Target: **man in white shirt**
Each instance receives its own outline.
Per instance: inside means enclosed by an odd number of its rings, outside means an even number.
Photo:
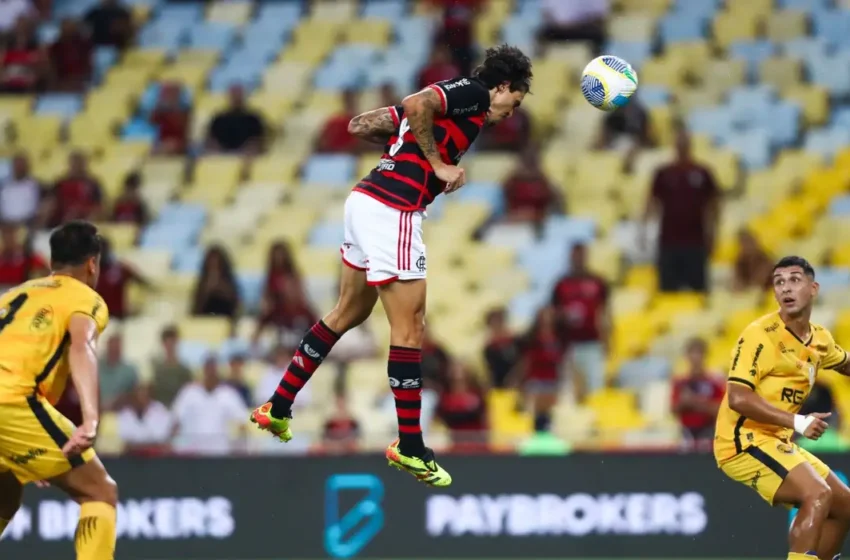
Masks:
[[[541,30],[541,38],[545,41],[587,41],[592,42],[596,52],[599,53],[605,40],[605,20],[610,12],[610,0],[543,0],[542,6],[544,15],[544,24]]]
[[[28,224],[32,222],[38,217],[42,198],[42,189],[38,181],[31,176],[28,158],[22,154],[18,154],[13,158],[12,167],[12,175],[0,184],[0,222],[12,224]],[[1,6],[4,0],[0,0]]]
[[[150,386],[146,384],[138,384],[131,394],[129,403],[118,414],[118,433],[130,452],[133,448],[162,446],[169,443],[173,426],[173,419],[171,413],[165,405],[151,398]]]
[[[241,397],[235,389],[221,382],[216,358],[212,355],[204,362],[202,380],[188,384],[179,392],[171,409],[176,421],[176,435],[173,448],[178,452],[210,455],[223,455],[234,451],[245,432],[245,422],[248,412]]]

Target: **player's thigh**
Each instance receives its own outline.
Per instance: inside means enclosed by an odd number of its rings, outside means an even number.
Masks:
[[[818,459],[809,453],[793,444],[793,455],[802,459],[800,463],[793,467],[788,469],[788,473],[776,494],[776,502],[798,506],[808,500],[831,493],[829,486],[826,481],[829,471],[828,467]]]
[[[93,458],[81,466],[50,479],[51,483],[65,492],[73,499],[79,503],[94,501],[107,503],[113,506],[117,504],[117,484],[108,474],[104,466],[98,457],[94,456]]]
[[[411,335],[421,335],[424,330],[424,321],[426,306],[427,285],[424,279],[419,280],[397,281],[379,287],[378,292],[391,328],[391,330],[410,331]]]
[[[21,483],[50,479],[82,466],[95,457],[94,450],[88,450],[82,454],[67,457],[61,452],[76,427],[52,406],[48,403],[34,398],[30,398],[19,405],[0,405],[0,418],[4,418],[0,425],[0,450],[3,454],[4,464]]]
[[[806,460],[801,454],[794,451],[793,447],[777,439],[772,439],[757,445],[751,446],[720,466],[721,470],[732,479],[745,485],[752,489],[771,505],[782,503],[799,503],[795,501],[789,502],[778,492],[791,472],[795,470],[799,465],[808,464]]]

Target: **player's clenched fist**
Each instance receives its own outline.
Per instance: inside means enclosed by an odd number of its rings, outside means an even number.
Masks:
[[[435,168],[435,173],[436,177],[447,184],[444,193],[450,193],[455,191],[462,187],[465,183],[465,171],[461,168],[451,165],[446,165]]]
[[[97,432],[97,422],[84,422],[81,426],[77,427],[69,440],[62,449],[63,453],[68,457],[79,454],[93,446]]]
[[[828,429],[828,425],[825,419],[830,417],[832,413],[813,413],[808,416],[813,420],[804,432],[804,436],[810,439],[815,440],[819,439],[826,431]]]

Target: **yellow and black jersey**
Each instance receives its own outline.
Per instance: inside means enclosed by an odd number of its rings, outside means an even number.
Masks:
[[[811,324],[810,340],[801,340],[786,327],[776,311],[755,321],[743,331],[732,354],[728,383],[735,383],[755,391],[773,406],[792,413],[797,413],[808,396],[820,370],[837,368],[849,360],[846,351],[836,344],[830,332],[821,326]],[[793,430],[772,425],[761,424],[738,414],[728,406],[728,396],[722,401],[718,414],[714,445],[715,458],[721,463],[733,457],[752,445],[760,445],[766,438],[790,439]]]
[[[42,397],[54,404],[60,397],[65,388],[69,371],[67,352],[70,341],[68,330],[70,318],[75,314],[87,315],[94,319],[100,332],[106,328],[108,321],[108,310],[102,298],[89,286],[69,276],[55,275],[24,283],[0,296],[0,403],[11,403],[22,402],[28,397]]]

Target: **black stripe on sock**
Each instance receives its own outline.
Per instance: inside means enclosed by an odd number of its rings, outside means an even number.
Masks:
[[[421,409],[421,400],[412,401],[395,399],[395,407],[399,409],[406,409],[410,410],[417,409]]]
[[[287,381],[283,380],[281,380],[279,384],[280,388],[281,387],[290,393],[294,395],[298,393],[299,389],[295,387]]]
[[[398,424],[406,426],[420,426],[420,418],[398,418]]]
[[[27,403],[38,421],[57,446],[61,449],[68,443],[69,439],[68,435],[57,425],[42,404],[36,397],[27,397]],[[81,455],[73,455],[67,458],[73,469],[86,463]]]
[[[301,368],[295,364],[291,364],[288,368],[288,371],[295,377],[305,382],[305,383],[310,380],[311,375]]]

